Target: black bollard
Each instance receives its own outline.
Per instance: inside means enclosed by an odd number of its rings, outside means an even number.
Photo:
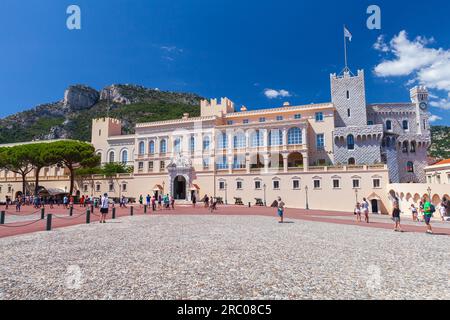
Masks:
[[[116,209],[114,206],[112,209],[112,219],[116,219]]]
[[[90,209],[87,209],[86,216],[86,224],[90,224],[90,216],[91,212]]]
[[[248,203],[249,208],[251,208],[251,202]]]
[[[144,214],[148,213],[147,212],[147,205],[144,205]]]
[[[0,225],[4,225],[5,223],[5,213],[6,215],[5,211],[1,211],[0,216]]]
[[[130,215],[133,216],[134,214],[134,207],[131,206],[130,209]]]
[[[41,208],[41,220],[45,219],[45,208]]]
[[[52,227],[52,214],[47,214],[47,222],[46,229],[47,231],[51,231]]]
[[[69,211],[69,215],[72,216],[73,216],[73,207],[70,207]]]
[[[94,207],[92,204],[90,210],[93,214],[94,212]]]

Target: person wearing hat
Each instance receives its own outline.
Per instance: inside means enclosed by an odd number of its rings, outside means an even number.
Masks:
[[[280,218],[279,224],[284,222],[284,214],[285,204],[282,200],[281,197],[278,197],[278,201],[277,210],[278,215]]]

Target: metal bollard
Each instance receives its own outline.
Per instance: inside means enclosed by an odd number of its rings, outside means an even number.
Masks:
[[[46,231],[51,231],[52,227],[52,214],[47,214],[47,220]]]
[[[45,208],[41,208],[41,220],[45,219]]]
[[[87,209],[86,214],[86,224],[90,224],[90,216],[91,212],[90,209]]]
[[[116,219],[116,209],[114,206],[112,209],[112,219]]]
[[[147,205],[144,205],[144,214],[148,213],[147,212]]]
[[[0,216],[0,225],[4,225],[5,223],[5,213],[6,215],[5,211],[1,211]]]
[[[92,204],[90,210],[93,214],[94,212],[94,207]]]
[[[251,202],[249,202],[248,205],[249,208],[251,208]]]
[[[130,209],[130,215],[133,216],[134,214],[134,207],[131,206]]]
[[[69,211],[69,215],[72,216],[73,216],[73,207],[70,207]]]

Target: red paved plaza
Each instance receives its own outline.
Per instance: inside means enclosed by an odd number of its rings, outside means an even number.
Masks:
[[[357,223],[351,213],[295,209],[287,209],[285,219],[302,220],[337,224],[352,225],[360,227],[371,228],[393,229],[393,225],[387,216],[370,215],[372,220],[369,224],[365,223]],[[42,231],[46,231],[47,220],[46,216],[42,221],[40,211],[30,207],[23,207],[20,213],[15,213],[15,207],[11,207],[6,211],[5,224],[0,226],[0,238]],[[75,206],[73,212],[73,216],[69,216],[69,210],[56,206],[52,209],[46,207],[44,212],[53,214],[52,223],[52,229],[72,226],[86,223],[86,208]],[[275,222],[277,218],[274,208],[237,206],[220,206],[218,210],[213,213],[213,215],[254,216],[268,216],[273,217]],[[177,206],[175,210],[158,210],[154,212],[149,208],[147,211],[147,215],[210,215],[210,212],[199,204],[196,208],[189,206]],[[412,223],[408,217],[403,217],[403,230],[406,232],[425,232],[425,225],[422,223]],[[450,225],[442,222],[435,222],[433,225],[434,232],[439,235],[450,235]],[[122,217],[131,215],[130,207],[124,208],[116,207],[116,218],[119,219]],[[99,213],[99,209],[94,209],[90,216],[90,223],[98,223],[100,218]],[[144,215],[144,208],[137,205],[133,207],[133,215]],[[107,219],[112,219],[111,209]],[[6,210],[3,206],[2,210]]]

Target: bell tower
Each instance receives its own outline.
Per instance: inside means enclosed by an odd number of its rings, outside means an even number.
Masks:
[[[410,90],[411,101],[415,106],[416,112],[416,116],[417,134],[430,134],[429,117],[428,103],[429,97],[429,93],[426,87],[422,86],[416,86]]]

